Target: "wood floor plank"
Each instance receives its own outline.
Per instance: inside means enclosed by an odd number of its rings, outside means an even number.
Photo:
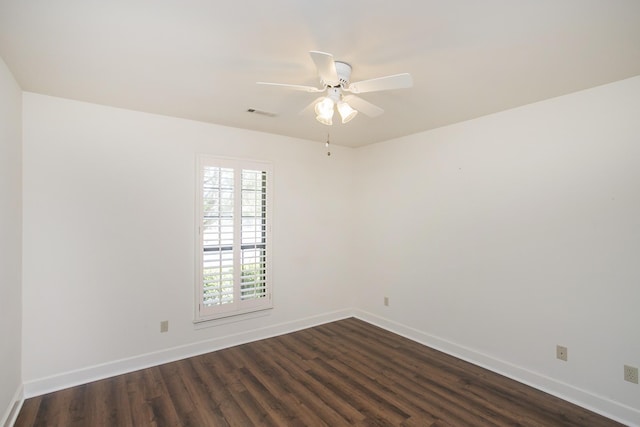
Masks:
[[[268,414],[267,417],[274,425],[286,425],[287,416],[282,412],[278,399],[269,395],[264,388],[246,368],[243,367],[230,370],[223,370],[218,373],[225,384],[229,385],[229,390],[232,396],[233,408],[238,408],[238,411],[226,416],[231,416],[239,421],[232,421],[229,425],[243,425],[242,422],[247,423],[250,419],[246,409],[240,403],[239,396],[243,399],[249,399],[255,406],[252,410]],[[221,359],[225,361],[226,366],[234,366],[229,361],[234,358],[231,349],[220,351],[219,356],[214,359]],[[244,417],[244,421],[240,422]]]
[[[251,411],[244,410],[245,402],[247,399],[247,392],[245,387],[240,384],[235,373],[216,369],[216,365],[210,362],[214,360],[220,360],[223,352],[196,357],[192,361],[194,369],[199,375],[206,387],[210,399],[216,404],[215,411],[215,416],[224,419],[227,425],[251,425],[251,419],[248,414],[253,412],[256,405],[252,405]]]
[[[336,425],[344,425],[350,423],[344,417],[315,393],[315,388],[309,386],[309,382],[305,380],[307,376],[301,378],[294,375],[295,368],[289,365],[283,366],[271,356],[272,354],[268,346],[261,342],[255,345],[245,346],[244,350],[251,359],[265,368],[271,373],[272,381],[282,384],[282,388],[296,404],[297,408],[304,415],[301,418],[304,424],[316,423],[320,421],[319,425],[335,426]],[[323,414],[320,420],[318,414]]]
[[[254,345],[244,345],[235,348],[234,357],[239,360],[243,361],[243,366],[240,371],[246,376],[252,376],[269,395],[278,396],[278,407],[287,418],[287,425],[308,425],[315,420],[318,426],[328,426],[325,422],[312,413],[310,409],[301,402],[290,390],[284,377],[276,376],[276,373],[270,363],[264,359],[257,352],[253,350]]]
[[[25,400],[16,419],[15,426],[36,426],[35,422],[39,411],[39,407],[42,400],[42,396],[38,396]]]
[[[78,427],[253,426],[414,426],[431,427],[486,426],[570,426],[613,427],[621,424],[557,398],[357,319],[351,318],[284,335],[234,347],[27,399],[17,417],[15,427],[50,426]]]
[[[224,418],[216,406],[216,402],[209,397],[209,390],[206,384],[196,371],[191,360],[187,359],[176,362],[177,373],[183,380],[183,385],[185,389],[185,394],[191,401],[193,405],[193,409],[200,425],[225,425]]]
[[[121,394],[126,394],[126,399],[128,400],[130,408],[130,416],[131,424],[135,427],[141,426],[148,427],[157,427],[157,423],[154,421],[154,417],[152,409],[148,402],[149,396],[145,393],[144,371],[137,371],[121,376],[124,384],[124,390]]]
[[[283,345],[284,341],[269,340],[264,344],[269,347],[269,351],[265,351],[276,355],[273,359],[274,363],[278,364],[281,368],[287,370],[293,380],[304,386],[310,393],[311,399],[317,399],[339,414],[347,424],[355,424],[365,419],[362,413],[348,403],[341,399],[334,393],[322,382],[315,379],[309,372],[310,368],[308,363],[301,359],[297,352],[297,348],[293,348]]]
[[[179,368],[180,362],[179,362],[159,366],[160,373],[166,386],[167,390],[171,390],[171,402],[182,425],[189,427],[195,427],[205,425],[204,416],[205,411],[201,408],[197,408],[193,399],[185,382],[192,384],[187,377],[184,382]]]
[[[169,392],[161,374],[160,367],[152,367],[143,371],[144,375],[144,382],[146,389],[150,391],[147,400],[148,405],[151,409],[153,415],[152,419],[157,426],[183,426],[182,422],[176,411],[174,404],[174,396],[173,390]]]
[[[429,394],[427,388],[414,386],[410,388],[398,384],[397,380],[401,379],[404,384],[410,383],[410,379],[397,377],[380,373],[383,368],[370,359],[365,362],[355,356],[350,360],[338,363],[334,361],[330,362],[341,374],[348,374],[365,387],[374,390],[380,390],[382,394],[388,401],[409,414],[419,414],[422,421],[434,422],[441,417],[446,417],[467,424],[475,420],[472,413],[466,407],[461,418],[447,408],[453,408],[452,401],[443,399],[436,393]],[[430,405],[425,405],[426,400],[430,401]],[[478,426],[483,423],[475,421]]]
[[[58,420],[56,418],[56,413],[51,410],[51,394],[46,394],[48,395],[43,396],[41,401],[33,423],[34,426],[45,426],[49,424],[56,425],[58,424]],[[59,409],[63,410],[63,406]]]
[[[117,409],[115,420],[115,425],[122,427],[136,427],[132,420],[131,416],[132,410],[131,412],[130,397],[127,388],[127,383],[126,376],[120,376],[112,377],[113,381],[114,404]],[[76,411],[76,413],[81,413],[80,411]]]
[[[319,358],[314,369],[310,372],[318,379],[326,383],[332,390],[336,394],[360,411],[370,423],[374,422],[388,421],[395,426],[403,421],[410,416],[388,402],[376,391],[372,390],[368,390],[358,383],[350,376],[344,376],[337,370],[327,362]]]

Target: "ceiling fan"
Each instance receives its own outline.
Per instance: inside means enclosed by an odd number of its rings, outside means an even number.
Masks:
[[[256,84],[276,86],[313,93],[321,93],[326,91],[326,95],[320,97],[313,101],[307,108],[314,106],[317,121],[326,125],[331,125],[335,109],[337,108],[343,123],[347,123],[355,117],[359,111],[370,117],[380,116],[385,110],[354,95],[355,94],[412,87],[413,82],[410,74],[404,73],[350,83],[350,77],[352,69],[351,65],[341,61],[335,61],[331,54],[317,51],[309,51],[310,55],[316,66],[322,87],[262,82]],[[346,91],[351,95],[345,95]]]

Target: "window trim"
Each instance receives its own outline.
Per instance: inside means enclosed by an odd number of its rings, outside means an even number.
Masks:
[[[273,308],[272,228],[273,182],[273,167],[271,162],[238,158],[221,157],[199,153],[196,157],[196,194],[195,201],[196,205],[195,232],[195,266],[196,270],[194,292],[194,323],[198,323],[244,315]],[[205,249],[203,242],[204,200],[203,194],[204,188],[204,171],[206,166],[234,169],[234,188],[238,188],[241,182],[237,178],[242,175],[242,170],[258,170],[266,172],[266,241],[265,245],[266,255],[266,278],[265,282],[266,292],[266,297],[234,302],[213,307],[205,308],[203,302],[203,292],[204,272],[203,266]],[[239,223],[234,223],[234,235],[239,239],[241,227]],[[240,281],[234,280],[234,292],[241,285]],[[239,257],[234,255],[234,267],[240,264]],[[236,210],[234,210],[234,220],[236,217]],[[234,244],[243,248],[242,244]],[[241,189],[236,191],[241,193]]]

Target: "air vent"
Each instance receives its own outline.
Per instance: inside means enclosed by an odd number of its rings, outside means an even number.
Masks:
[[[252,108],[249,108],[248,110],[247,108],[247,112],[265,116],[270,117],[275,117],[278,115],[275,113],[269,112],[256,109]]]

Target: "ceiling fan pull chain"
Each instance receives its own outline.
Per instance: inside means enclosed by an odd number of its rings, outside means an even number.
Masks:
[[[327,140],[325,144],[325,146],[327,149],[327,156],[329,156],[331,155],[329,145],[330,147],[330,143],[329,138],[330,140],[330,135],[328,132]]]

